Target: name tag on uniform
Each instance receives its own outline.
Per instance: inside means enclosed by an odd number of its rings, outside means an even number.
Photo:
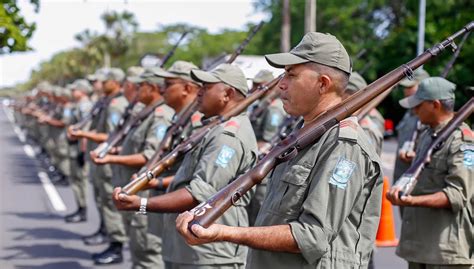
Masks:
[[[344,189],[347,187],[347,184],[356,167],[355,163],[346,159],[342,157],[340,157],[333,171],[333,173],[330,178],[329,183],[337,187],[337,188]]]
[[[215,163],[225,169],[232,158],[235,154],[235,150],[232,148],[224,144],[221,150],[218,155],[217,159],[216,159]]]

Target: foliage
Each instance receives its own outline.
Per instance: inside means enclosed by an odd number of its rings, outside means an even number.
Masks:
[[[0,5],[0,54],[32,50],[27,43],[27,42],[32,36],[36,28],[36,23],[28,23],[22,15],[16,1],[14,0],[4,0]],[[35,8],[36,13],[39,9],[39,0],[30,0],[30,2]]]

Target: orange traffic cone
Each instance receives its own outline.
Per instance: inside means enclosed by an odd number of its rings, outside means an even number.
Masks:
[[[392,205],[385,196],[385,193],[389,190],[389,185],[388,178],[384,176],[383,185],[382,208],[381,212],[381,216],[377,233],[376,238],[376,247],[393,247],[398,245],[398,240],[395,234],[395,227],[393,214]]]

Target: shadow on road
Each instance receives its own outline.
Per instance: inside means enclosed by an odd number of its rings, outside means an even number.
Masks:
[[[58,244],[37,244],[27,246],[16,246],[5,248],[6,251],[12,251],[16,252],[16,253],[2,257],[0,259],[11,260],[13,259],[18,260],[24,259],[25,260],[29,259],[42,258],[52,258],[56,259],[63,258],[79,259],[90,260],[90,252],[82,250],[71,248],[66,248]],[[68,268],[67,266],[62,268]]]
[[[82,265],[77,262],[58,262],[54,263],[47,263],[40,265],[19,265],[14,267],[17,269],[75,269],[94,268],[92,267],[86,267],[80,266]]]
[[[45,220],[47,221],[57,219],[63,219],[63,217],[59,215],[50,213],[48,212],[5,212],[4,215],[9,215],[14,216],[25,219]]]
[[[36,228],[30,229],[19,228],[11,230],[17,233],[21,233],[18,236],[14,237],[14,240],[22,240],[43,239],[53,239],[70,240],[74,240],[82,237],[83,235],[71,231],[55,228]]]

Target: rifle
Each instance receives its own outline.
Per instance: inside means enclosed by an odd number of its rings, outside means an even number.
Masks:
[[[399,179],[395,184],[395,186],[400,187],[399,197],[410,195],[418,181],[420,175],[426,166],[430,163],[432,154],[436,151],[441,148],[444,143],[453,131],[465,120],[470,116],[474,109],[474,97],[470,97],[472,98],[464,105],[460,109],[441,131],[432,135],[432,143],[423,151],[419,155],[423,157],[417,159]]]
[[[174,54],[177,48],[182,41],[189,32],[187,31],[185,32],[184,32],[176,43],[172,48],[163,58],[159,66],[159,67],[163,67],[166,63]]]
[[[153,112],[155,108],[163,104],[164,103],[163,99],[162,99],[149,106],[144,108],[135,116],[130,117],[123,125],[120,129],[117,128],[115,132],[108,137],[107,141],[100,144],[94,151],[97,154],[98,158],[102,158],[106,156],[110,150],[121,142],[127,135],[130,131],[134,129],[141,124],[141,122]]]
[[[91,109],[89,113],[85,116],[77,123],[70,127],[74,130],[78,130],[82,129],[87,125],[89,121],[96,117],[104,107],[105,107],[109,104],[113,97],[109,96],[104,96],[99,99],[94,105]]]
[[[172,166],[178,159],[191,150],[201,141],[208,132],[216,126],[245,111],[249,105],[260,98],[270,89],[277,85],[282,76],[279,76],[271,81],[258,87],[258,89],[244,100],[235,106],[229,111],[223,115],[212,118],[210,122],[194,133],[188,138],[177,146],[168,154],[163,157],[159,162],[155,164],[147,171],[143,173],[123,187],[123,192],[129,195],[134,194],[143,189],[148,182]]]
[[[441,77],[446,78],[447,75],[452,68],[454,64],[454,63],[459,55],[462,47],[467,39],[468,35],[469,37],[470,32],[466,32],[463,37],[451,59],[445,67],[441,75]]]
[[[268,107],[272,102],[274,100],[280,96],[280,92],[277,87],[275,87],[266,94],[262,99],[260,103],[256,105],[254,109],[252,110],[250,115],[249,118],[252,123],[256,122],[258,118],[260,118]]]
[[[445,67],[443,71],[440,76],[444,78],[446,78],[447,75],[452,68],[459,54],[462,47],[470,33],[471,32],[466,32],[463,37],[460,43],[456,48],[454,53],[451,59]],[[401,150],[405,151],[406,152],[410,152],[414,151],[415,147],[416,139],[418,138],[422,125],[421,123],[418,119],[416,123],[417,126],[412,135],[411,139],[405,142],[402,146]]]
[[[174,147],[172,146],[179,144],[183,140],[178,141],[178,139],[186,128],[187,124],[191,124],[190,121],[191,116],[197,111],[199,106],[197,100],[194,100],[179,117],[176,122],[171,125],[168,129],[157,150],[150,160],[146,163],[144,167],[148,170],[152,165],[156,163],[167,153]],[[260,29],[264,22],[260,22],[252,31],[233,53],[226,63],[230,64],[240,55],[251,40]]]
[[[409,62],[397,68],[346,99],[344,101],[321,114],[315,120],[289,135],[286,139],[277,144],[269,153],[250,170],[233,181],[219,191],[206,201],[197,206],[191,211],[194,215],[194,219],[189,224],[189,230],[194,223],[206,227],[208,227],[224,214],[228,208],[235,204],[244,194],[257,184],[259,184],[274,167],[279,164],[295,157],[299,151],[312,144],[328,130],[345,118],[351,115],[370,101],[382,93],[391,88],[405,76],[413,77],[413,69],[418,68],[432,58],[436,56],[447,47],[453,45],[453,40],[468,31],[471,31],[474,27],[474,22],[470,22],[461,30],[449,37],[441,43],[437,44]]]

